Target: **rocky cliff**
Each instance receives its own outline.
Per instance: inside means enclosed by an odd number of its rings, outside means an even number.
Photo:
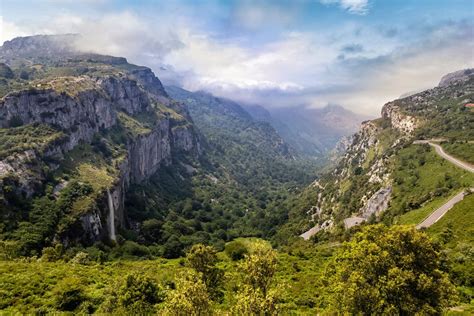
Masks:
[[[382,118],[390,120],[392,127],[405,134],[410,134],[416,129],[417,125],[417,120],[415,117],[405,114],[401,111],[400,107],[392,103],[388,103],[383,107],[382,112]]]
[[[35,65],[42,71],[30,70],[35,76],[28,80],[10,79],[7,83],[9,90],[0,100],[0,125],[3,139],[12,146],[1,146],[0,179],[2,183],[1,204],[7,215],[17,207],[15,196],[25,199],[34,199],[44,194],[49,185],[55,186],[55,195],[60,196],[74,182],[89,184],[92,188],[86,197],[78,197],[69,209],[64,209],[65,214],[75,213],[71,229],[77,229],[78,223],[83,232],[82,237],[73,236],[66,231],[60,236],[63,240],[82,239],[93,241],[106,236],[115,239],[115,228],[126,225],[125,194],[130,185],[145,181],[161,167],[170,164],[177,154],[182,153],[196,157],[200,152],[199,140],[186,108],[169,98],[159,80],[149,68],[131,65],[122,60],[118,62],[107,57],[79,55],[70,60],[54,64],[48,58],[44,65]],[[0,51],[7,51],[10,57],[16,46],[7,43]],[[69,73],[73,75],[57,76],[56,73]],[[36,51],[29,46],[28,53]],[[80,74],[74,72],[81,68]]]

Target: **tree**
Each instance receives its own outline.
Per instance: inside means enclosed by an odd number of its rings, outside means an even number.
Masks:
[[[246,257],[241,266],[242,271],[244,272],[246,283],[251,286],[254,291],[261,291],[264,296],[266,296],[274,275],[276,271],[277,263],[276,253],[268,246],[262,242],[255,245],[252,253]]]
[[[202,244],[196,244],[187,252],[186,259],[188,266],[193,269],[197,272],[201,274],[202,279],[206,286],[210,295],[214,298],[218,298],[222,296],[219,287],[221,283],[223,275],[222,271],[216,267],[218,260],[217,255],[217,251],[211,246],[206,246]]]
[[[159,242],[161,238],[161,232],[163,223],[160,221],[156,219],[148,219],[150,220],[146,220],[142,223],[141,232],[141,233],[146,243],[150,244],[154,242]]]
[[[121,306],[122,306],[128,310],[145,312],[151,310],[153,305],[163,301],[163,293],[153,280],[146,276],[139,274],[131,274],[126,277],[125,281],[118,291],[118,300]]]
[[[276,307],[276,291],[271,290],[264,296],[262,292],[258,290],[256,292],[250,285],[244,285],[236,296],[236,303],[232,310],[232,314],[241,315],[274,315],[278,314]]]
[[[233,261],[237,261],[243,259],[248,252],[248,251],[244,244],[240,241],[236,240],[229,243],[225,246],[225,252]]]
[[[76,277],[66,277],[59,282],[53,290],[53,294],[55,307],[59,310],[64,311],[73,311],[85,300],[84,287],[82,280]]]
[[[233,309],[236,314],[249,315],[272,315],[276,314],[276,291],[270,290],[277,265],[276,253],[266,244],[262,242],[255,245],[252,253],[246,256],[240,267],[244,275],[244,283],[236,297],[236,304]]]
[[[202,279],[202,275],[194,270],[186,270],[178,276],[175,282],[177,288],[169,293],[166,303],[166,314],[183,316],[181,315],[199,316],[211,314],[211,301],[205,284]]]
[[[170,259],[173,258],[177,258],[181,256],[182,254],[183,245],[182,243],[177,236],[173,235],[168,238],[168,239],[164,245],[164,252],[163,256]]]
[[[442,271],[441,265],[440,250],[425,233],[417,231],[413,226],[393,226],[389,228],[383,225],[373,225],[365,228],[354,236],[352,240],[345,243],[328,266],[325,273],[324,284],[328,301],[331,308],[343,313],[368,315],[379,314],[411,315],[416,314],[440,314],[455,296],[455,288],[450,282],[446,273]]]

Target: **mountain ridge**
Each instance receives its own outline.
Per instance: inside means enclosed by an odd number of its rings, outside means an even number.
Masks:
[[[258,120],[269,122],[280,134],[280,135],[300,153],[307,156],[320,157],[327,155],[336,147],[339,141],[357,131],[361,122],[368,119],[370,117],[356,114],[339,105],[331,104],[321,108],[309,108],[300,106],[285,108],[272,108],[268,109],[257,105],[246,105],[245,108]]]

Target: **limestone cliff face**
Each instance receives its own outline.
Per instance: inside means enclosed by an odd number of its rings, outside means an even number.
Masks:
[[[112,76],[100,79],[96,82],[103,90],[110,99],[110,100],[119,110],[123,110],[128,114],[132,115],[150,110],[150,101],[148,95],[141,89],[139,87],[137,82],[128,78],[123,78]]]
[[[141,67],[140,69],[136,69],[131,71],[130,75],[136,80],[139,85],[143,86],[146,91],[147,91],[155,97],[168,97],[168,96],[161,82],[160,81],[149,68],[145,67]]]
[[[407,134],[411,134],[416,128],[418,124],[418,120],[414,117],[403,113],[398,105],[394,105],[396,104],[392,102],[388,102],[382,109],[382,117],[391,121],[391,125],[396,129],[401,132]]]
[[[350,170],[346,165],[358,165],[366,159],[370,149],[377,145],[378,141],[377,134],[380,129],[378,126],[371,121],[366,121],[361,124],[360,131],[352,136],[351,141],[347,146],[346,144],[346,150],[341,162],[338,165],[334,171],[334,174],[340,177],[345,177],[349,175]]]
[[[169,164],[171,160],[171,155],[172,135],[170,135],[170,122],[167,120],[163,120],[155,127],[153,131],[147,134],[138,136],[134,142],[129,147],[129,160],[130,180],[134,183],[139,183],[146,179],[157,171],[161,164]]]
[[[18,182],[9,184],[15,186],[25,197],[32,197],[45,179],[45,174],[37,162],[52,157],[59,161],[71,150],[81,143],[89,143],[97,133],[108,130],[119,124],[118,113],[123,112],[130,116],[153,113],[152,103],[161,101],[170,105],[173,101],[168,99],[159,81],[148,68],[136,71],[130,76],[115,75],[96,78],[86,76],[60,78],[60,88],[58,81],[43,82],[32,88],[10,93],[0,100],[0,127],[9,128],[13,121],[24,125],[38,123],[50,125],[64,133],[65,137],[52,144],[42,152],[31,150],[9,156],[0,161],[0,181],[10,181],[8,175],[14,175]],[[110,222],[116,227],[125,225],[126,217],[124,206],[125,192],[131,184],[144,182],[162,166],[171,163],[174,152],[183,152],[198,155],[200,151],[199,140],[195,132],[191,121],[179,122],[167,115],[158,115],[150,128],[137,134],[126,144],[126,155],[116,167],[118,176],[114,180],[112,186],[103,192],[97,203],[98,207],[79,218],[87,240],[96,240],[110,234],[111,229]],[[49,168],[58,168],[58,165],[50,165]],[[183,117],[187,118],[187,113],[183,111]],[[114,217],[112,222],[110,216]]]

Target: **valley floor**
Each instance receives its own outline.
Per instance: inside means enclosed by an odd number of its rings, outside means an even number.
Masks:
[[[123,260],[101,263],[88,263],[84,264],[60,261],[48,262],[32,258],[26,259],[0,262],[0,309],[7,313],[57,312],[55,303],[63,288],[68,282],[77,284],[85,293],[83,305],[93,311],[100,312],[110,298],[110,293],[120,287],[129,273],[137,273],[148,276],[164,287],[171,285],[177,273],[183,270],[184,259]],[[322,290],[321,277],[328,261],[338,247],[337,243],[316,244],[300,240],[289,247],[278,252],[278,266],[274,284],[280,288],[279,307],[283,314],[313,315],[322,310],[320,294]],[[474,195],[470,194],[457,204],[442,218],[427,229],[427,233],[442,244],[448,254],[453,273],[453,280],[461,294],[459,305],[448,314],[468,314],[474,311],[473,297],[474,289],[469,283],[474,273],[472,253],[474,242],[474,211]],[[223,302],[214,306],[217,314],[227,311],[235,304],[235,292],[242,279],[237,263],[222,252],[218,254],[220,268],[225,271],[225,294]],[[250,247],[257,239],[239,239]],[[162,303],[155,307],[160,310]]]

